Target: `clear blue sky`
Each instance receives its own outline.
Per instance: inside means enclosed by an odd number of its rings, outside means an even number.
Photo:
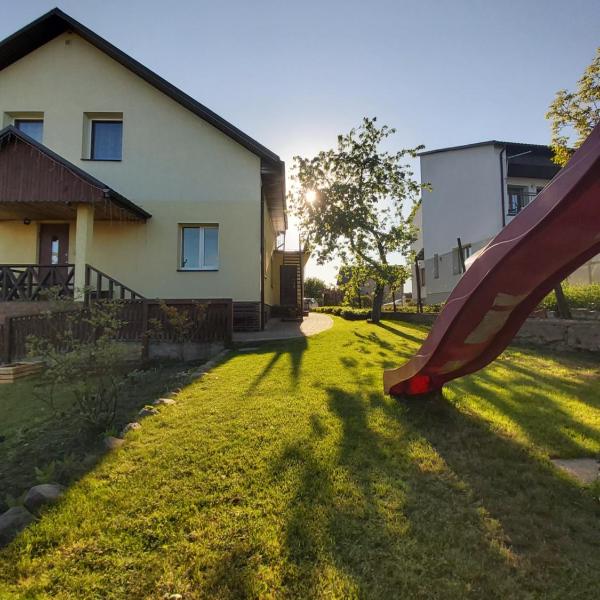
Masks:
[[[310,155],[334,144],[336,135],[353,127],[366,114],[397,128],[398,147],[425,144],[429,149],[490,139],[548,143],[549,127],[544,114],[557,89],[572,87],[600,44],[600,0],[460,0],[446,1],[320,0],[249,0],[209,2],[202,0],[62,0],[58,6],[276,152],[290,165],[295,154]],[[57,1],[23,0],[3,3],[0,37],[5,37],[56,5]],[[332,280],[335,269],[311,267],[309,272]]]

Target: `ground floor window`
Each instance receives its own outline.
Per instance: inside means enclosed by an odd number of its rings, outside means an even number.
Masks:
[[[219,268],[219,230],[218,225],[181,225],[180,229],[181,247],[179,268],[183,270],[215,270]]]

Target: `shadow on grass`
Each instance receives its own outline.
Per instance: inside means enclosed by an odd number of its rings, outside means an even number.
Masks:
[[[290,469],[297,474],[298,487],[288,506],[286,537],[287,552],[295,574],[310,583],[311,593],[317,594],[324,562],[332,561],[358,588],[358,596],[385,597],[396,594],[454,596],[514,597],[519,594],[592,594],[600,564],[596,541],[600,538],[600,508],[587,492],[559,474],[549,463],[535,458],[527,449],[493,431],[483,419],[462,413],[446,400],[401,404],[378,393],[360,394],[333,387],[327,389],[329,409],[342,427],[333,462],[323,459],[322,445],[329,435],[320,417],[312,416],[313,435],[289,445],[275,463],[274,474]],[[388,424],[374,426],[379,414]]]
[[[306,337],[288,340],[265,343],[256,349],[255,354],[273,354],[264,368],[254,379],[248,389],[250,391],[254,390],[269,374],[283,357],[289,356],[291,380],[295,386],[299,380],[303,356],[308,347],[308,342]]]
[[[600,440],[600,429],[575,419],[561,402],[561,397],[567,396],[571,404],[580,403],[583,410],[597,410],[600,406],[598,395],[598,382],[591,380],[584,381],[564,380],[553,375],[538,372],[534,374],[522,373],[520,369],[515,369],[512,360],[510,364],[499,363],[472,376],[452,382],[452,389],[458,394],[473,394],[499,414],[503,415],[517,425],[537,447],[546,450],[553,456],[572,457],[586,455],[586,446],[577,441],[577,437]],[[552,450],[554,446],[558,451]]]
[[[52,410],[34,390],[36,379],[28,380],[0,388],[0,403],[6,411],[9,403],[14,406],[10,426],[7,430],[2,428],[0,480],[0,512],[6,509],[10,499],[18,500],[31,486],[47,481],[70,485],[96,467],[106,453],[103,441],[104,435],[115,435],[128,422],[139,420],[139,410],[165,394],[188,382],[188,373],[198,367],[193,365],[168,363],[152,366],[140,372],[140,377],[134,381],[130,381],[120,393],[112,431],[94,432],[88,428],[77,408],[72,389],[66,386],[56,392],[58,398],[56,410]]]
[[[418,337],[410,334],[403,330],[393,327],[386,323],[382,321],[374,325],[388,332],[415,343],[419,346],[424,342],[426,336],[422,337]]]

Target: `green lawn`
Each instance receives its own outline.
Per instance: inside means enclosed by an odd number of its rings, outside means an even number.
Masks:
[[[382,394],[381,371],[408,357],[425,334],[422,328],[389,322],[379,326],[336,319],[334,328],[312,339],[266,345],[253,353],[233,353],[223,364],[179,393],[178,403],[144,422],[142,430],[131,434],[125,447],[107,456],[70,489],[65,499],[0,554],[0,598],[160,598],[174,592],[189,598],[295,597],[444,598],[591,598],[598,594],[600,563],[600,490],[583,487],[554,469],[548,458],[586,456],[600,453],[600,376],[596,363],[586,357],[541,355],[533,351],[511,350],[485,371],[447,386],[444,400],[399,402]]]
[[[31,378],[0,386],[0,512],[6,511],[8,497],[16,499],[38,482],[37,468],[52,480],[67,484],[83,474],[95,464],[104,452],[102,436],[87,430],[76,407],[73,392],[68,386],[64,386],[55,394],[54,407],[50,406],[37,378]],[[136,419],[139,409],[181,381],[182,367],[170,365],[159,368],[150,368],[126,386],[121,398],[114,425],[115,433],[126,423]]]

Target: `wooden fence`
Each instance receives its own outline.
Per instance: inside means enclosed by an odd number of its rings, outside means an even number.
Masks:
[[[119,309],[116,316],[122,324],[115,337],[116,341],[135,342],[143,342],[143,354],[147,353],[148,343],[152,339],[164,342],[193,342],[198,343],[223,342],[228,345],[232,342],[233,319],[232,299],[188,300],[144,300],[117,301]],[[89,340],[99,333],[91,326],[88,319],[89,311],[86,307],[80,306],[71,310],[55,311],[39,314],[7,318],[0,326],[0,362],[8,363],[25,358],[27,354],[27,340],[32,336],[50,340],[59,347],[66,342],[64,335],[68,328],[72,333],[70,337],[80,341]],[[167,314],[169,310],[173,312],[174,317],[185,315],[180,328],[173,324],[174,319]],[[167,309],[163,309],[163,302]]]

